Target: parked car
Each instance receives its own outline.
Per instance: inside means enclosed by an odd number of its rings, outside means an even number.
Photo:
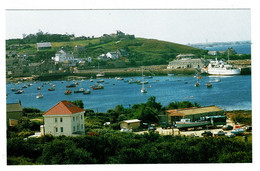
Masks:
[[[151,125],[148,129],[148,132],[152,131],[153,133],[156,129],[156,128],[152,126]]]
[[[219,132],[215,132],[214,135],[217,136],[225,136],[226,132],[222,131],[217,131]]]
[[[233,128],[233,126],[229,125],[224,125],[222,129],[225,130],[232,130]]]
[[[213,135],[211,131],[205,131],[202,133],[200,134],[204,137],[211,136]]]
[[[120,132],[131,132],[133,130],[129,129],[128,129],[124,127],[124,128],[121,129]]]
[[[227,133],[226,136],[229,137],[235,137],[236,135],[232,133]]]

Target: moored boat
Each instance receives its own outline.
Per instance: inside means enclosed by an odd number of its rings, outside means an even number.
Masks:
[[[104,89],[104,86],[102,84],[98,84],[100,85],[94,86],[92,88],[93,90]]]
[[[78,86],[74,83],[73,83],[67,86],[66,87],[66,88],[70,88]]]
[[[211,61],[207,68],[207,73],[211,75],[239,75],[241,73],[241,69],[239,68],[235,68],[231,65],[229,63],[229,48],[228,50],[228,63],[226,64],[225,65],[223,61],[218,61],[216,57],[215,61]]]
[[[48,91],[55,91],[55,88],[54,87],[50,87],[52,88],[48,89]]]
[[[197,81],[194,86],[197,87],[201,86],[200,85],[199,81],[198,83]]]
[[[206,84],[207,88],[212,88],[212,83],[208,83]]]
[[[16,94],[20,94],[24,93],[24,90],[19,90],[14,93]]]
[[[73,92],[71,90],[67,90],[63,93],[66,95],[69,95]]]
[[[41,87],[37,87],[37,90],[41,90],[42,88]]]
[[[90,94],[92,92],[88,89],[82,93],[85,95]]]
[[[83,88],[78,89],[80,90],[75,90],[74,93],[84,93],[85,91],[85,89]]]
[[[38,99],[44,98],[43,97],[43,96],[40,92],[36,97]]]

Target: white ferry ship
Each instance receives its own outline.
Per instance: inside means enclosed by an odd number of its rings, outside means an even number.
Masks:
[[[224,64],[224,62],[223,61],[219,61],[216,59],[215,61],[211,61],[207,68],[207,73],[213,75],[239,75],[241,72],[240,68],[233,68],[233,66],[228,64]]]

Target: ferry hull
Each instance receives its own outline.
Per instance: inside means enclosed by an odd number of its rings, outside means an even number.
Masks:
[[[240,75],[241,71],[240,73],[240,69],[225,70],[213,69],[209,69],[207,73],[211,75]]]

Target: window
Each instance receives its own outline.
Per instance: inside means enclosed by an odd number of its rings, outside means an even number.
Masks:
[[[83,115],[81,115],[81,121],[83,119]]]
[[[57,118],[55,118],[55,124],[57,122]]]
[[[77,130],[79,130],[79,125],[77,125]]]
[[[73,121],[75,121],[75,117],[73,117]]]
[[[73,132],[75,132],[75,125],[73,128]]]
[[[60,131],[63,132],[63,127],[60,127]]]
[[[81,124],[81,130],[83,130],[83,124]]]
[[[60,118],[60,122],[63,122],[63,118]]]
[[[56,129],[56,132],[58,132],[58,128],[54,128]]]

